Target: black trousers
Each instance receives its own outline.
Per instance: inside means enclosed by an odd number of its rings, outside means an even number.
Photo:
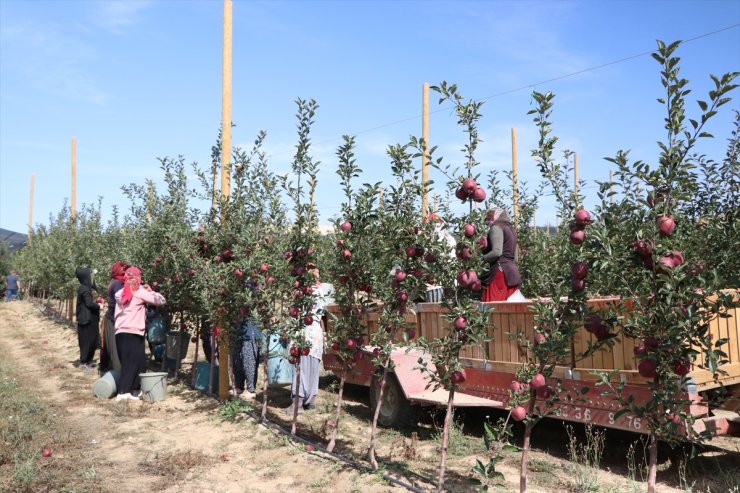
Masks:
[[[102,372],[113,370],[120,372],[121,366],[118,354],[115,336],[115,329],[113,320],[112,320],[107,317],[104,318],[104,327],[103,342],[100,353],[100,359],[99,370]]]
[[[129,393],[133,390],[140,390],[140,379],[139,374],[146,372],[147,368],[144,340],[144,336],[127,333],[116,333],[116,343],[119,357],[121,364],[121,375],[118,387],[118,393],[121,394]]]
[[[88,364],[93,362],[98,343],[99,336],[97,323],[89,323],[87,324],[78,324],[78,341],[80,352],[80,364]]]

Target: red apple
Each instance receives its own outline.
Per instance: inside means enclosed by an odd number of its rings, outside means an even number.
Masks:
[[[585,281],[582,279],[573,279],[571,283],[571,288],[574,293],[579,293],[585,289]]]
[[[669,422],[670,420],[673,424],[678,425],[681,423],[681,419],[680,415],[674,414],[669,414],[668,416]]]
[[[308,356],[310,353],[310,349],[309,347],[305,347],[301,349],[301,355],[306,356]]]
[[[237,268],[233,271],[235,278],[236,276],[239,280],[240,279],[244,276],[244,272],[241,269]]]
[[[649,336],[645,338],[644,344],[647,350],[651,350],[656,348],[661,345],[663,341],[661,339],[651,336]]]
[[[415,256],[416,254],[416,247],[412,246],[408,246],[410,247],[406,247],[405,250],[406,256],[410,258]]]
[[[334,341],[331,346],[332,350],[336,352],[337,351],[339,351],[340,347],[340,345],[338,341]]]
[[[546,385],[537,389],[537,396],[543,399],[548,399],[553,395],[553,391],[551,387]]]
[[[579,209],[575,214],[574,220],[577,225],[581,226],[588,225],[591,219],[590,213],[584,209]]]
[[[464,202],[468,200],[468,195],[462,187],[458,188],[455,192],[455,197]]]
[[[470,249],[467,247],[458,248],[458,249],[456,253],[457,258],[461,259],[461,260],[465,261],[469,260],[471,256]]]
[[[311,443],[305,445],[305,451],[309,453],[313,452],[314,451],[314,447]]]
[[[466,224],[463,229],[464,235],[469,238],[474,236],[476,232],[476,228],[471,224]]]
[[[532,388],[537,389],[543,387],[546,383],[545,377],[542,374],[538,373],[531,379],[530,384]]]
[[[312,325],[314,320],[312,315],[305,315],[303,319],[303,324],[307,326],[308,326]]]
[[[405,330],[405,332],[409,340],[413,340],[415,337],[416,333],[415,329],[411,328],[409,328]]]
[[[341,253],[341,254],[344,259],[348,259],[352,257],[352,254],[350,250],[348,249],[343,249]]]
[[[678,359],[673,362],[673,369],[674,373],[680,376],[683,376],[687,374],[691,371],[691,364],[688,358],[683,357]]]
[[[544,343],[546,340],[546,336],[540,332],[536,332],[533,337],[534,344],[538,345]]]
[[[352,224],[350,222],[346,221],[340,225],[340,227],[341,231],[345,232],[349,232],[352,228]]]
[[[484,250],[487,248],[488,244],[487,236],[482,236],[478,239],[477,243],[479,247],[483,250]]]
[[[294,357],[298,356],[299,354],[299,350],[297,347],[293,346],[292,346],[289,351],[289,354]]]
[[[572,244],[579,245],[584,242],[585,236],[585,231],[583,230],[575,230],[570,233],[570,240]]]
[[[294,318],[298,318],[300,312],[298,307],[292,306],[289,310],[289,315]]]
[[[414,249],[414,257],[420,258],[423,257],[425,251],[423,247],[419,246],[415,246]]]
[[[265,263],[261,263],[259,267],[259,271],[262,273],[267,273],[269,270],[269,265]]]
[[[381,353],[380,348],[376,347],[373,350],[373,357],[377,358],[379,357]]]
[[[187,275],[191,277],[195,275],[195,270],[191,268],[187,270]]]
[[[348,338],[345,343],[345,347],[350,350],[353,350],[357,348],[357,343],[355,339],[353,338]]]
[[[299,360],[295,357],[292,357],[288,360],[290,364],[295,365],[296,365]]]
[[[634,355],[638,356],[645,353],[647,349],[644,342],[639,342],[638,346],[634,346],[633,351]]]
[[[429,252],[424,256],[424,260],[428,263],[432,263],[436,262],[437,258],[436,257],[433,253]]]
[[[52,450],[49,448],[44,448],[42,451],[42,457],[47,458],[51,457],[52,455]]]
[[[459,285],[465,287],[469,285],[469,275],[467,271],[462,271],[458,273],[457,277],[457,281]]]
[[[484,201],[486,197],[486,192],[483,188],[479,187],[477,187],[474,191],[472,195],[472,198],[475,202],[480,203]]]
[[[514,392],[518,392],[521,388],[521,386],[520,382],[516,381],[512,381],[510,385],[510,389]]]
[[[468,325],[468,321],[466,317],[462,316],[459,316],[455,318],[454,323],[454,327],[458,330],[464,330]]]
[[[675,224],[674,219],[670,216],[661,216],[656,219],[657,226],[658,225],[661,236],[666,237],[671,235],[675,229]]]
[[[396,299],[401,302],[406,302],[408,299],[408,295],[406,291],[405,290],[401,290],[396,293]]]
[[[588,315],[584,320],[584,327],[588,332],[593,333],[597,332],[602,325],[602,318],[598,315]]]
[[[455,384],[461,384],[465,382],[466,378],[465,370],[457,370],[452,372],[450,376],[450,380]]]
[[[655,377],[657,365],[655,360],[651,358],[648,358],[641,361],[638,366],[638,371],[640,375],[646,378],[651,378]]]
[[[407,275],[403,270],[397,270],[394,276],[395,280],[399,282],[403,282],[406,279]]]
[[[526,411],[524,407],[520,406],[515,406],[511,411],[511,417],[516,421],[521,421],[525,419],[526,415]]]
[[[472,195],[475,191],[478,186],[476,182],[476,181],[471,178],[467,178],[465,179],[464,179],[462,184],[462,188],[468,196]]]
[[[586,279],[588,272],[588,265],[584,262],[577,262],[571,265],[571,274],[574,279]]]

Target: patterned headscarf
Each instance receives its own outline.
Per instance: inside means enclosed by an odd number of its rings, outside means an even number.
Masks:
[[[497,221],[501,215],[504,211],[502,208],[495,208],[494,210],[488,213],[487,217],[487,221],[489,225]]]
[[[135,267],[130,267],[125,271],[124,280],[124,285],[121,300],[123,307],[127,306],[133,298],[133,294],[138,290],[141,284],[141,273],[139,269]]]
[[[125,272],[130,266],[124,262],[118,261],[112,265],[111,270],[111,279],[117,279],[121,281],[125,281]]]

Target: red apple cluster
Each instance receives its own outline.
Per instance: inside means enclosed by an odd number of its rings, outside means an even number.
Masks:
[[[585,317],[584,322],[584,327],[586,331],[593,334],[598,340],[602,340],[606,338],[609,334],[609,327],[605,324],[600,316],[596,314],[592,314]]]
[[[574,219],[570,224],[570,240],[572,244],[579,245],[585,240],[585,228],[591,221],[590,213],[584,209],[580,209],[575,214]]]
[[[571,288],[574,293],[578,293],[582,292],[585,288],[585,280],[588,274],[588,265],[584,262],[580,261],[575,263],[571,267]]]
[[[300,355],[305,356],[309,355],[310,351],[310,347],[305,347],[299,348],[295,346],[291,346],[289,352],[290,356],[289,363],[294,365],[298,362]]]
[[[486,191],[480,187],[474,179],[470,178],[464,179],[462,185],[455,191],[455,196],[463,202],[470,200],[480,203],[484,201],[486,197]]]

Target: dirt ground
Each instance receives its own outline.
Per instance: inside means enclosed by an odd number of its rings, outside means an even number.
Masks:
[[[24,301],[0,305],[0,378],[12,399],[24,399],[17,416],[0,416],[0,436],[6,436],[0,447],[0,492],[13,491],[217,492],[221,493],[278,492],[296,489],[320,492],[368,492],[409,491],[384,479],[383,473],[420,491],[435,491],[440,413],[422,413],[417,427],[409,431],[381,430],[379,441],[380,474],[361,469],[318,451],[307,452],[303,442],[292,440],[276,429],[258,423],[251,414],[239,411],[261,407],[261,393],[245,406],[223,404],[189,387],[189,369],[192,363],[192,345],[179,383],[170,378],[164,402],[119,402],[95,398],[91,390],[98,371],[81,370],[73,365],[78,356],[75,330],[43,314],[41,304]],[[567,444],[570,436],[585,445],[588,436],[583,427],[575,427],[569,436],[561,421],[545,420],[534,431],[529,471],[529,492],[536,493],[595,491],[618,493],[647,491],[642,479],[640,436],[608,429],[599,469],[582,468],[570,461]],[[660,492],[740,492],[740,439],[721,438],[698,451],[697,457],[687,461],[688,448],[663,452],[658,476]],[[472,469],[478,460],[486,464],[490,455],[482,444],[483,422],[506,416],[499,411],[459,411],[448,457],[447,491],[474,492],[481,488]],[[349,386],[345,391],[345,404],[336,453],[365,467],[370,425],[367,388]],[[321,377],[321,389],[315,410],[299,414],[299,436],[325,445],[324,421],[332,416],[338,379],[327,373]],[[518,492],[520,452],[506,450],[496,468],[505,479],[489,482],[489,491]],[[270,422],[289,428],[289,421],[279,410],[289,404],[288,389],[272,389],[269,402]],[[10,431],[23,429],[12,419],[38,420],[36,427],[12,443]],[[634,467],[627,465],[631,445],[636,450]],[[513,444],[521,443],[521,429],[514,428]],[[54,455],[44,459],[39,451],[48,446]],[[23,457],[20,450],[31,450],[31,457]]]

